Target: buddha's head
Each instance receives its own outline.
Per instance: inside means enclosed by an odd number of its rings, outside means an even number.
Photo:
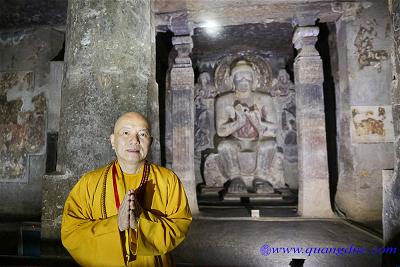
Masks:
[[[245,92],[253,90],[254,84],[254,71],[250,63],[244,60],[239,60],[231,70],[231,79],[235,90],[239,92]]]

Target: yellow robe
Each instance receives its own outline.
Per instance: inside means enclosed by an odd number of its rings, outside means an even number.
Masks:
[[[173,262],[168,253],[182,242],[189,228],[192,218],[183,186],[176,175],[172,171],[151,163],[148,181],[145,185],[144,198],[142,205],[143,211],[139,216],[137,229],[120,232],[118,226],[118,218],[112,179],[112,168],[109,169],[106,181],[105,176],[107,165],[86,174],[81,178],[71,191],[64,207],[61,230],[61,237],[63,245],[80,265],[87,266],[173,266]],[[118,176],[117,181],[118,193],[121,204],[128,190],[138,188],[142,179],[143,166],[138,174],[124,174],[125,180],[121,175],[119,166],[117,165]],[[130,246],[130,261],[126,263],[127,246]]]

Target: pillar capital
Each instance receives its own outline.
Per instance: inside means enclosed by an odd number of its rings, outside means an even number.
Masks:
[[[193,28],[190,22],[189,23],[188,15],[186,12],[182,12],[173,15],[170,17],[168,27],[176,36],[187,35],[193,35]]]
[[[318,54],[317,50],[315,49],[315,45],[318,39],[319,29],[319,27],[315,26],[300,26],[302,27],[297,27],[294,33],[292,41],[296,49],[301,53],[304,48],[308,48],[307,52],[311,53],[311,55],[316,54]]]
[[[319,14],[320,11],[318,10],[308,11],[310,10],[306,10],[302,11],[297,11],[294,17],[293,16],[292,25],[295,26],[301,26],[299,27],[307,26],[311,26],[315,25],[316,20],[317,21]]]
[[[323,67],[321,59],[319,54],[315,46],[318,39],[319,28],[315,26],[296,27],[293,37],[293,42],[295,47],[298,51],[298,55],[296,57],[294,66],[295,70],[295,83],[298,84],[308,83],[313,84],[318,84],[323,81]]]
[[[178,53],[178,57],[188,57],[192,50],[193,46],[193,41],[191,37],[192,36],[175,36],[177,37],[172,37],[172,43],[174,46],[174,47]]]
[[[172,44],[174,45],[174,49],[176,50],[178,54],[175,59],[174,63],[174,67],[192,67],[192,63],[190,58],[189,55],[192,51],[193,45],[193,41],[191,37],[192,36],[177,36],[172,38]]]

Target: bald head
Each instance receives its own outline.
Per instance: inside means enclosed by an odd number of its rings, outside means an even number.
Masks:
[[[119,117],[114,126],[114,133],[110,137],[111,144],[116,154],[119,163],[123,171],[129,173],[136,173],[138,167],[142,165],[149,151],[152,140],[149,123],[143,115],[135,112],[128,112]]]
[[[114,128],[114,134],[118,132],[124,125],[130,124],[134,124],[150,130],[150,126],[147,120],[142,114],[135,112],[127,112],[120,116],[115,123]]]

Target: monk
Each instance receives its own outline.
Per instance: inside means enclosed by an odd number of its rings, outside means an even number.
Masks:
[[[64,246],[78,263],[83,266],[174,266],[172,260],[168,253],[182,242],[188,231],[192,218],[187,199],[182,185],[178,177],[170,170],[147,162],[146,159],[152,140],[148,121],[139,113],[131,112],[122,115],[115,124],[114,131],[110,138],[112,147],[116,154],[116,160],[100,168],[83,175],[71,191],[66,201],[63,213],[61,231],[61,238]]]

